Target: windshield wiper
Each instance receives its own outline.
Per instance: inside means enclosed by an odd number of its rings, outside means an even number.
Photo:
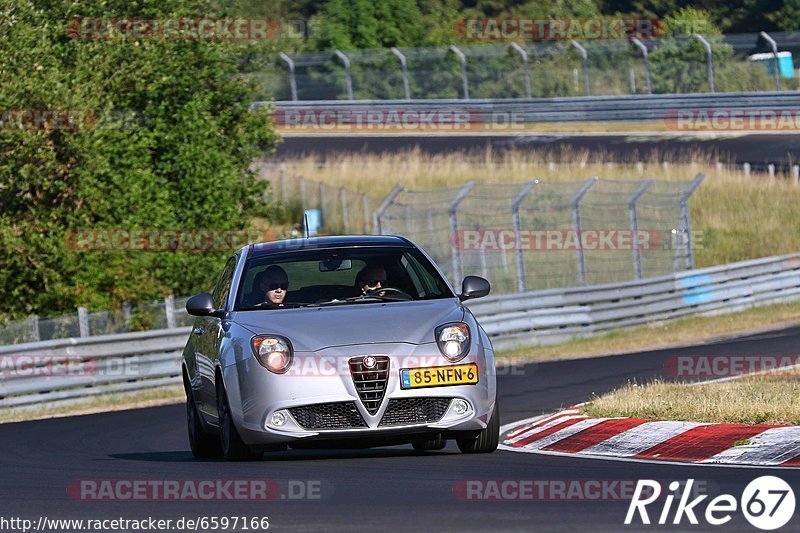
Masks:
[[[336,299],[320,302],[310,305],[320,305],[318,306],[343,304],[354,303],[370,303],[392,301],[408,301],[412,298],[400,297],[389,295],[380,296],[378,295],[361,295],[342,299]]]
[[[283,306],[278,307],[270,302],[261,302],[261,303],[249,306],[241,307],[237,309],[238,311],[261,310],[283,309],[292,308],[297,308],[310,306],[314,306],[315,304],[306,303],[284,302]]]

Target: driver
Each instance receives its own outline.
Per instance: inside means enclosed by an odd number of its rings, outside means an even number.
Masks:
[[[289,284],[288,275],[282,267],[276,265],[272,265],[263,272],[259,284],[259,289],[264,293],[264,302],[270,303],[275,307],[284,307],[284,301]]]
[[[385,269],[379,266],[367,266],[360,270],[355,278],[362,295],[367,294],[367,292],[382,288],[386,286],[387,276]],[[379,295],[383,296],[384,292],[380,292]]]

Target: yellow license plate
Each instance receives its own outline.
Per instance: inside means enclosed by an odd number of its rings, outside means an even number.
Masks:
[[[401,386],[402,389],[407,389],[455,385],[474,384],[478,384],[478,366],[474,363],[469,364],[422,368],[408,369],[404,369],[400,370]]]

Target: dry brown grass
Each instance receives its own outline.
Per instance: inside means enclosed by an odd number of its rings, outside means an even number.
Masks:
[[[793,368],[779,372],[722,382],[694,386],[656,381],[643,385],[631,383],[613,392],[593,400],[582,409],[586,414],[593,417],[636,417],[657,420],[669,420],[755,424],[800,424],[800,368]]]
[[[635,328],[615,330],[604,335],[585,339],[579,339],[557,345],[517,349],[500,353],[497,357],[509,360],[538,361],[557,359],[570,359],[622,354],[648,350],[664,349],[682,346],[689,346],[744,334],[744,332],[756,332],[778,327],[800,324],[800,303],[785,303],[766,306],[729,314],[714,316],[696,316],[664,322],[655,322]]]
[[[310,157],[285,162],[288,173],[380,197],[384,195],[397,183],[411,190],[461,184],[474,180],[491,183],[515,183],[534,179],[573,181],[598,176],[602,179],[640,179],[646,177],[658,180],[689,180],[702,171],[707,177],[691,199],[690,205],[693,230],[702,232],[702,241],[696,251],[696,266],[701,267],[799,251],[800,245],[800,189],[787,177],[769,178],[763,174],[744,175],[742,171],[729,167],[717,168],[718,156],[691,151],[680,156],[658,153],[645,154],[622,165],[607,165],[604,154],[575,150],[548,152],[538,150],[497,153],[489,149],[480,152],[425,155],[418,150],[384,155],[339,155],[323,159]],[[667,168],[660,163],[662,158],[672,161]]]
[[[141,408],[180,403],[185,400],[185,394],[182,384],[171,386],[166,386],[138,392],[109,394],[90,397],[83,401],[66,405],[46,406],[36,409],[4,409],[0,414],[0,423],[7,423],[23,421],[85,415],[103,412],[116,411]]]

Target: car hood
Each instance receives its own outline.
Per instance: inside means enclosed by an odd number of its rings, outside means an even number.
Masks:
[[[293,309],[244,311],[237,312],[231,320],[256,334],[269,334],[282,335],[290,340],[295,351],[317,351],[326,348],[359,344],[400,342],[414,344],[435,343],[433,330],[440,324],[463,320],[464,310],[456,299],[441,299],[442,300],[360,304]]]

